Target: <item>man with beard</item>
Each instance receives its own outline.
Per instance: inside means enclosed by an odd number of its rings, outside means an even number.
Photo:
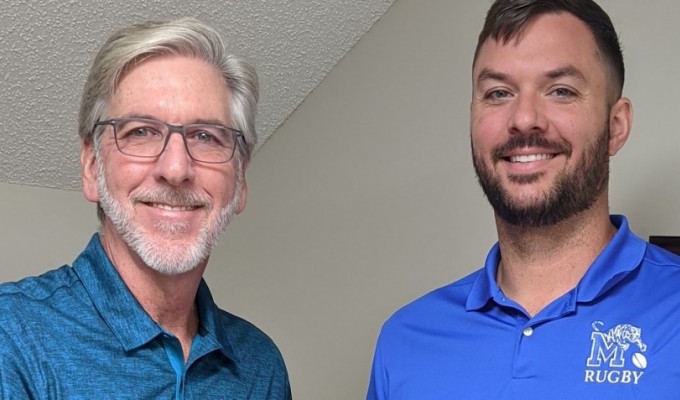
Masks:
[[[258,97],[257,78],[254,68],[244,60],[228,53],[217,31],[191,18],[167,22],[149,22],[125,28],[113,34],[99,51],[88,76],[81,105],[79,122],[83,192],[88,201],[97,202],[101,228],[74,263],[43,275],[0,286],[0,399],[106,398],[163,399],[175,398],[290,399],[290,390],[285,365],[275,344],[253,325],[216,307],[202,276],[212,250],[234,215],[244,210],[247,190],[244,172],[255,144],[254,119]]]
[[[617,153],[628,139],[632,118],[631,102],[622,96],[624,68],[618,37],[608,15],[591,0],[498,0],[490,7],[478,43],[472,70],[471,139],[474,166],[481,186],[494,210],[499,242],[490,250],[484,267],[459,281],[429,293],[398,311],[385,323],[378,340],[367,399],[381,399],[662,399],[680,391],[680,366],[675,357],[680,348],[680,258],[643,241],[631,232],[625,218],[608,214],[609,158]]]

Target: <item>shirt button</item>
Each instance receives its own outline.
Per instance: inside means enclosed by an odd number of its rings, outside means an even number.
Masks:
[[[523,335],[527,337],[528,337],[532,336],[533,332],[533,329],[530,327],[526,327],[523,331]]]

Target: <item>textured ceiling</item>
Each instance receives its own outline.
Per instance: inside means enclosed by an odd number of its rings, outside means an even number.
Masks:
[[[0,0],[0,143],[0,182],[42,186],[76,190],[80,189],[79,144],[77,132],[77,114],[82,89],[89,65],[98,48],[110,33],[122,26],[149,19],[169,19],[192,15],[221,31],[236,53],[242,54],[254,62],[260,76],[261,97],[257,125],[261,145],[320,82],[329,71],[392,4],[393,0],[226,0],[209,2],[190,0],[108,0],[102,1],[80,0]]]

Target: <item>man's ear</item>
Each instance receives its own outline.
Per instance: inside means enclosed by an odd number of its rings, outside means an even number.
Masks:
[[[609,155],[612,156],[616,155],[628,139],[632,126],[633,113],[631,101],[628,98],[622,97],[614,103],[610,110],[609,123],[609,132],[610,136],[609,141]]]
[[[81,163],[82,185],[83,194],[88,201],[93,202],[99,202],[99,196],[96,179],[97,178],[96,163],[96,153],[91,139],[87,138],[82,141],[80,161]]]

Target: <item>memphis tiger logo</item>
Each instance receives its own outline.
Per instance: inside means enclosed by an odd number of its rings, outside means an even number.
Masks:
[[[647,350],[647,346],[642,339],[642,329],[630,324],[618,324],[606,330],[601,329],[606,325],[601,321],[594,321],[591,325],[592,329],[591,336],[591,347],[590,354],[586,362],[585,383],[604,384],[630,384],[635,385],[639,384],[647,365],[647,359],[644,354]]]

